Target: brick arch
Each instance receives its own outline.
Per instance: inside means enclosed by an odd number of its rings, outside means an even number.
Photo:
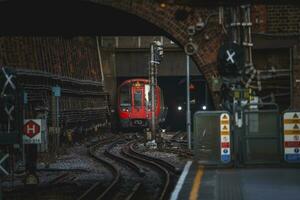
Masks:
[[[187,6],[175,5],[167,5],[163,9],[158,3],[154,3],[150,1],[140,0],[133,1],[131,0],[86,0],[88,1],[99,4],[112,7],[137,16],[153,24],[172,36],[172,37],[182,48],[188,41],[188,35],[186,31],[189,26],[195,24],[200,16],[204,19],[213,12],[217,12],[217,8],[207,8],[203,7],[199,8],[192,8]],[[194,40],[199,46],[198,50],[192,57],[198,68],[203,74],[207,81],[210,83],[212,76],[218,74],[216,67],[217,53],[220,46],[224,38],[223,30],[217,22],[217,17],[216,17],[210,21],[208,25],[201,33],[194,37]],[[191,13],[185,20],[179,21],[175,20],[175,13],[177,9],[184,9]],[[219,102],[218,94],[211,91],[211,84],[209,84],[209,89],[215,106],[217,109]],[[205,39],[205,34],[209,36],[209,39]]]

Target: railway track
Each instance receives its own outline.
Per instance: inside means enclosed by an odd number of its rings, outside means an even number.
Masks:
[[[90,146],[88,152],[91,157],[105,165],[110,172],[113,176],[113,179],[104,191],[103,192],[103,187],[101,181],[97,182],[94,184],[79,197],[78,200],[89,200],[93,199],[98,200],[108,198],[110,191],[116,188],[118,183],[120,179],[120,173],[116,166],[107,161],[97,154],[97,149],[102,145],[110,143],[118,139],[118,137],[114,137],[110,138],[107,138],[100,142],[96,144]]]
[[[173,167],[169,166],[169,170],[164,166],[163,165],[163,164],[156,159],[156,160],[150,157],[140,153],[134,150],[134,146],[136,145],[136,141],[132,141],[134,142],[129,142],[122,150],[122,154],[132,159],[137,161],[137,163],[138,163],[144,167],[147,166],[146,168],[147,174],[148,176],[149,171],[156,171],[156,176],[161,178],[160,179],[160,190],[155,193],[151,193],[152,199],[157,199],[161,200],[168,199],[170,193],[172,188],[172,180],[171,173],[168,171],[170,170],[172,171],[175,169]],[[149,180],[149,177],[144,178]],[[157,195],[154,198],[153,196]]]
[[[94,184],[79,197],[78,200],[97,199],[95,200],[106,199],[114,200],[112,199],[138,200],[141,199],[150,200],[155,199],[164,200],[169,198],[169,195],[174,186],[175,180],[179,174],[180,170],[164,160],[157,158],[148,156],[137,151],[135,148],[138,143],[138,140],[131,138],[129,142],[125,137],[117,137],[115,138],[108,138],[99,143],[90,145],[89,150],[89,154],[98,161],[105,165],[109,171],[113,176],[113,178],[109,184],[104,188],[100,181]]]
[[[145,174],[142,168],[138,166],[135,162],[126,158],[121,155],[121,150],[123,146],[127,143],[126,140],[121,139],[109,145],[108,146],[105,150],[104,154],[112,160],[110,161],[116,165],[117,165],[121,175],[121,178],[117,189],[113,191],[111,197],[110,195],[110,199],[123,199],[127,200],[136,199],[137,194],[142,184],[142,178],[143,178]]]
[[[63,173],[59,175],[50,181],[49,182],[48,184],[54,185],[57,184],[62,184],[67,182],[71,182],[75,180],[76,179],[76,175],[72,174],[68,172],[64,172],[66,173]]]
[[[187,136],[186,132],[180,131],[179,131],[175,132],[175,133],[170,140],[170,142],[174,142],[182,144],[187,144]]]
[[[121,199],[130,200],[135,198],[135,195],[139,189],[141,185],[141,179],[144,175],[143,170],[132,161],[121,156],[116,149],[120,144],[126,143],[125,136],[120,137],[104,139],[101,143],[90,145],[89,154],[94,158],[104,164],[113,176],[113,179],[107,187],[103,191],[103,186],[101,180],[93,185],[77,199],[79,200],[96,199],[96,200],[105,199]],[[104,146],[105,144],[105,148],[100,152],[99,150],[100,146]]]
[[[155,199],[163,200],[168,199],[178,175],[181,171],[169,163],[156,157],[149,156],[138,151],[137,145],[141,144],[138,136],[130,134],[126,135],[102,138],[99,142],[99,140],[91,142],[87,145],[88,149],[88,155],[97,161],[96,166],[101,168],[101,170],[96,169],[96,174],[99,173],[99,179],[91,183],[90,180],[88,187],[78,184],[76,180],[77,178],[81,179],[80,170],[78,174],[71,171],[61,172],[47,183],[44,188],[53,189],[68,185],[68,188],[62,189],[62,196],[66,194],[69,189],[71,195],[72,194],[79,200],[88,200],[92,199],[99,200],[116,200],[120,199],[131,200],[151,200]],[[77,197],[73,192],[77,190]],[[104,165],[104,171],[102,169]]]

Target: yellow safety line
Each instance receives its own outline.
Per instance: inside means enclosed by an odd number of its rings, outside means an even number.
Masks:
[[[197,200],[200,186],[202,177],[204,172],[204,168],[203,166],[199,166],[197,170],[196,176],[195,176],[193,184],[192,189],[189,196],[189,200]]]

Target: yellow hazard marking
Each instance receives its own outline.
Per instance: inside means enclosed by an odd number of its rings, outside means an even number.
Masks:
[[[285,130],[284,133],[286,135],[298,135],[299,134],[300,136],[300,130]]]
[[[300,123],[300,119],[284,119],[284,124],[293,124]]]
[[[228,119],[227,115],[225,113],[222,118],[223,119]]]
[[[220,122],[222,125],[227,124],[229,124],[229,120],[221,120],[221,122]]]
[[[221,131],[221,135],[229,135],[229,131]]]
[[[201,180],[204,173],[204,167],[202,166],[198,166],[197,172],[195,177],[193,183],[192,189],[189,196],[189,200],[197,200],[198,198],[199,191],[201,183]]]

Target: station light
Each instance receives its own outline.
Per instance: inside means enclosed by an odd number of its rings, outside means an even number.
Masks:
[[[182,106],[178,106],[177,109],[179,111],[183,110],[182,109]]]
[[[166,6],[166,4],[164,3],[160,3],[160,7],[163,8],[167,7]]]
[[[204,110],[208,109],[207,108],[206,105],[203,105],[202,108]]]

